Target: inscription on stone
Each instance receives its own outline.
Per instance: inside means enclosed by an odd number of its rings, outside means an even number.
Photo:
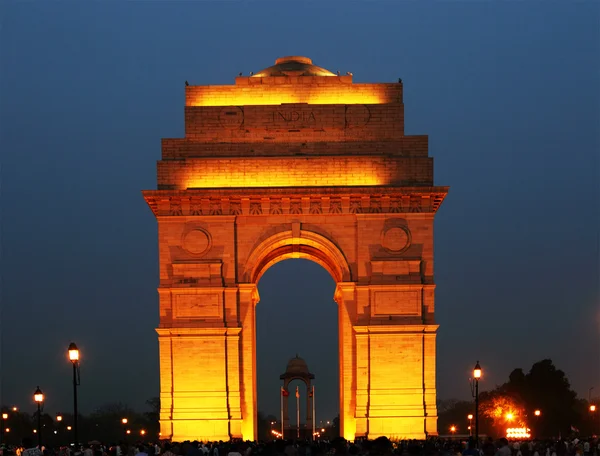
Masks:
[[[313,111],[299,110],[277,110],[272,112],[269,121],[270,125],[272,127],[297,128],[304,128],[316,126],[316,117]]]

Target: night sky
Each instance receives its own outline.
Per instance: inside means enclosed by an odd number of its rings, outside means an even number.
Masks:
[[[504,381],[512,369],[549,357],[567,374],[575,390],[585,398],[593,385],[600,394],[599,227],[600,73],[600,2],[559,2],[342,2],[313,2],[9,2],[1,2],[0,65],[2,341],[1,402],[33,411],[32,394],[38,384],[47,395],[47,412],[71,410],[70,365],[66,359],[67,344],[75,340],[82,352],[80,403],[84,414],[105,403],[121,401],[142,410],[145,400],[158,395],[157,225],[140,192],[154,187],[161,139],[184,136],[184,84],[233,84],[236,74],[256,72],[284,55],[304,55],[331,71],[353,72],[355,82],[404,82],[406,134],[429,134],[437,185],[450,185],[450,193],[438,213],[435,226],[436,311],[438,324],[438,397],[469,398],[468,376],[477,358],[485,369],[484,390]],[[333,280],[322,267],[299,259],[277,263],[258,283],[262,300],[257,306],[259,410],[279,415],[279,378],[289,358],[299,353],[316,376],[318,420],[331,419],[338,411],[337,322]]]

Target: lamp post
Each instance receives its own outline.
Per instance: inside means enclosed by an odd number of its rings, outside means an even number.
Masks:
[[[42,404],[44,400],[44,396],[38,385],[34,394],[34,400],[37,404],[37,427],[38,441],[38,445],[41,449],[42,444],[41,421],[41,416]]]
[[[121,423],[123,424],[124,428],[125,428],[128,422],[128,418],[125,417],[121,419]],[[127,430],[125,430],[125,440],[127,440],[127,436],[128,434]]]
[[[2,413],[1,418],[2,416],[2,421],[0,421],[0,443],[4,443],[3,442],[4,422],[8,419],[8,414],[6,413]]]
[[[471,382],[471,391],[472,395],[475,399],[475,438],[476,448],[479,448],[479,415],[478,411],[479,405],[479,381],[482,375],[482,370],[478,360],[473,371],[473,378]]]
[[[77,388],[80,384],[79,359],[79,351],[75,343],[71,342],[68,348],[68,355],[73,367],[73,392],[74,416],[73,421],[74,441],[75,449],[77,452],[78,446],[78,417],[77,394]]]

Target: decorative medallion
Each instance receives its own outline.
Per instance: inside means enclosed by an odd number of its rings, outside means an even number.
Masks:
[[[330,203],[329,213],[342,213],[342,207],[341,200],[337,199],[332,199]]]
[[[346,108],[346,128],[359,128],[365,126],[369,122],[371,115],[369,108],[365,105],[347,105]]]
[[[192,254],[197,255],[201,255],[205,253],[210,249],[211,243],[211,239],[210,234],[206,231],[200,228],[196,228],[186,232],[183,236],[182,243],[182,247],[187,251]]]
[[[385,231],[382,236],[382,247],[390,252],[399,253],[405,250],[409,247],[411,241],[411,237],[410,232],[408,228],[395,226],[397,227],[392,227]]]
[[[230,106],[222,108],[219,114],[219,120],[220,124],[223,128],[230,129],[234,129],[238,128],[242,125],[244,118],[244,113],[242,107]]]

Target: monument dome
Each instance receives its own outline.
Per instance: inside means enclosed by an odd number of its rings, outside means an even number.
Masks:
[[[286,373],[303,374],[309,373],[308,367],[306,362],[301,358],[297,355],[289,361],[286,368]]]
[[[312,60],[309,58],[301,56],[285,56],[277,59],[274,65],[264,69],[251,76],[255,78],[260,77],[287,76],[336,76],[335,74],[319,66],[313,65]]]

